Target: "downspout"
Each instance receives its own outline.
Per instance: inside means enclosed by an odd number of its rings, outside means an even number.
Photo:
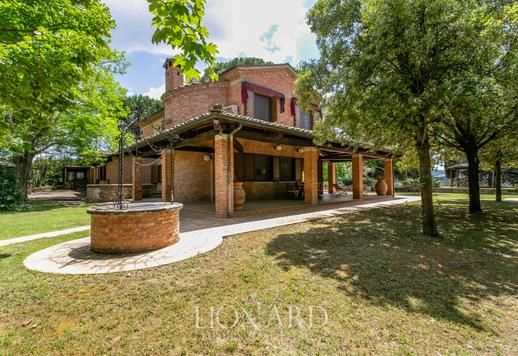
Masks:
[[[233,149],[233,138],[234,134],[240,130],[243,125],[239,124],[240,125],[228,134],[227,147],[227,202],[228,200],[227,209],[227,217],[231,217],[233,214],[233,208],[230,203],[232,201],[233,189],[233,183],[230,178],[231,168],[231,149]]]

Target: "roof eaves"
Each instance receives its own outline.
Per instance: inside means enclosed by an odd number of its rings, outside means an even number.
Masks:
[[[286,66],[290,68],[296,76],[297,72],[296,69],[289,63],[279,63],[277,64],[237,64],[225,70],[219,74],[219,77],[221,77],[233,70],[238,68],[257,67],[281,67]]]

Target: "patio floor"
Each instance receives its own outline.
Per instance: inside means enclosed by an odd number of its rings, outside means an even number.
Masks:
[[[241,209],[235,209],[234,214],[235,217],[240,217],[261,214],[265,214],[279,212],[316,208],[305,204],[303,200],[276,199],[274,200],[259,200],[246,202]],[[183,210],[184,211],[199,213],[203,214],[214,215],[214,203],[206,201],[199,201],[201,202],[185,203]],[[352,196],[351,194],[341,195],[324,194],[320,199],[317,207],[323,205],[353,202]],[[371,202],[371,200],[392,198],[384,196],[380,197],[373,195],[366,195],[362,201],[354,201],[358,203],[365,201]]]

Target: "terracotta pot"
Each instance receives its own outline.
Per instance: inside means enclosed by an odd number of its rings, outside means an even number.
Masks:
[[[243,188],[243,182],[234,182],[234,209],[238,209],[242,208],[246,200],[246,193]]]
[[[378,176],[377,179],[377,181],[375,185],[375,188],[377,195],[381,196],[382,195],[386,195],[388,188],[388,186],[384,178],[384,176]]]

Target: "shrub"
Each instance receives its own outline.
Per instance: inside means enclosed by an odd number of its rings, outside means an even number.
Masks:
[[[26,210],[27,206],[17,172],[13,168],[0,166],[0,211],[9,211]]]

